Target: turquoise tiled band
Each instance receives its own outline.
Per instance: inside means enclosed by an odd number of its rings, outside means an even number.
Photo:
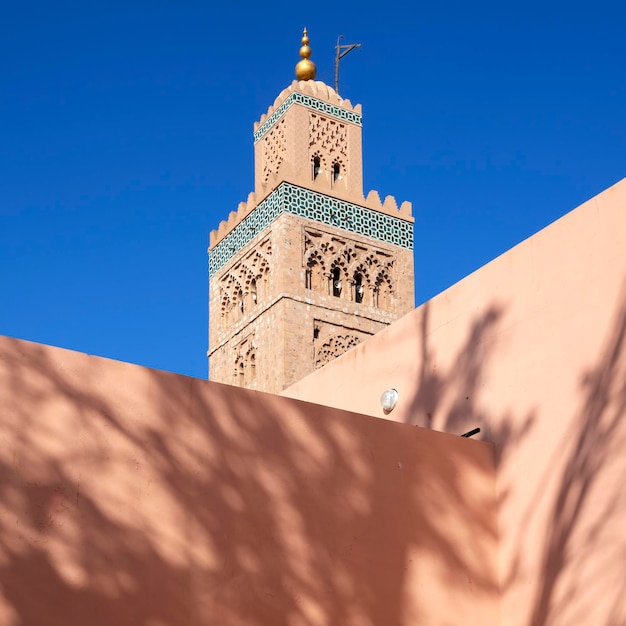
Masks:
[[[413,250],[413,223],[411,222],[288,183],[283,182],[220,242],[209,252],[209,271],[211,275],[218,270],[240,250],[282,213],[289,213],[348,231],[402,247],[409,250]]]
[[[263,137],[292,104],[298,103],[320,112],[362,126],[362,117],[361,115],[304,94],[297,92],[293,92],[272,114],[258,129],[254,134],[254,143],[256,143]]]

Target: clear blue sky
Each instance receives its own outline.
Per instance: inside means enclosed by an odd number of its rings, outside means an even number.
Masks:
[[[305,3],[201,2],[61,2],[13,2],[3,7],[0,36],[0,333],[200,377],[206,376],[207,320],[207,249],[209,233],[253,188],[252,125],[293,78],[302,26],[308,26],[319,78],[330,84],[336,36],[364,46],[343,59],[340,94],[363,105],[365,188],[413,202],[415,218],[416,304],[421,303],[626,175],[626,2],[478,2],[404,3],[358,2]]]

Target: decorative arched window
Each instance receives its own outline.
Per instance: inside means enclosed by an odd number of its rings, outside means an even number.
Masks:
[[[388,275],[384,272],[377,277],[374,295],[374,306],[375,306],[381,309],[390,309],[392,302],[392,290],[391,281]]]
[[[336,162],[333,164],[332,173],[332,178],[333,182],[338,182],[336,181],[342,180],[341,168],[340,163]]]
[[[255,381],[256,379],[256,357],[255,352],[251,352],[249,356],[250,379],[251,383]]]
[[[363,301],[365,289],[363,282],[363,275],[357,272],[354,276],[354,299],[356,303],[362,303]]]
[[[334,267],[331,273],[332,291],[332,295],[335,297],[340,297],[342,290],[341,271],[339,267]]]
[[[316,291],[322,291],[323,279],[323,267],[319,257],[314,254],[310,256],[307,262],[307,266],[305,276],[305,288]]]
[[[232,312],[232,322],[237,322],[243,317],[244,309],[244,296],[242,288],[238,285],[236,285],[233,291],[231,310]]]
[[[319,156],[315,156],[313,157],[312,166],[312,176],[313,180],[316,180],[322,170],[321,165],[321,160]]]
[[[315,362],[314,367],[317,369],[341,355],[361,342],[361,338],[352,334],[336,335],[331,337],[320,346],[315,355]]]
[[[242,358],[239,362],[238,367],[238,385],[242,387],[246,386],[245,385],[245,376],[244,363]]]

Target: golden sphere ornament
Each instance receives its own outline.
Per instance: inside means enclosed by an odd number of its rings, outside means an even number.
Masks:
[[[301,59],[297,64],[295,68],[295,72],[297,80],[313,80],[316,75],[316,67],[314,62],[310,60],[311,53],[311,49],[308,44],[309,40],[307,29],[304,28],[302,40],[301,41],[302,45],[299,52]]]

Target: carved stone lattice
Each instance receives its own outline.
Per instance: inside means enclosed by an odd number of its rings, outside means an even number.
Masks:
[[[388,253],[363,244],[311,229],[304,232],[304,253],[303,264],[306,274],[306,288],[327,295],[331,295],[389,311],[393,306],[394,288],[394,273],[395,259]]]
[[[331,337],[324,343],[320,347],[317,351],[315,358],[315,369],[318,369],[346,352],[355,346],[361,343],[361,339],[355,335],[351,334],[338,334]]]
[[[254,340],[254,336],[249,336],[238,345],[235,349],[233,376],[233,384],[243,387],[254,387],[256,380],[256,346]]]
[[[220,294],[220,324],[222,328],[227,328],[232,324],[241,320],[245,314],[254,309],[256,305],[266,299],[268,295],[268,284],[270,268],[271,246],[271,241],[267,238],[221,278],[219,286]]]
[[[283,119],[275,125],[272,129],[263,139],[263,168],[262,177],[263,183],[267,183],[268,179],[274,174],[277,174],[284,159],[286,154],[285,120]]]
[[[348,160],[348,153],[347,149],[348,141],[348,137],[347,128],[345,124],[337,120],[311,113],[309,122],[310,150],[310,155],[318,154],[323,157],[327,155],[327,160],[332,163],[340,161],[345,166]]]

